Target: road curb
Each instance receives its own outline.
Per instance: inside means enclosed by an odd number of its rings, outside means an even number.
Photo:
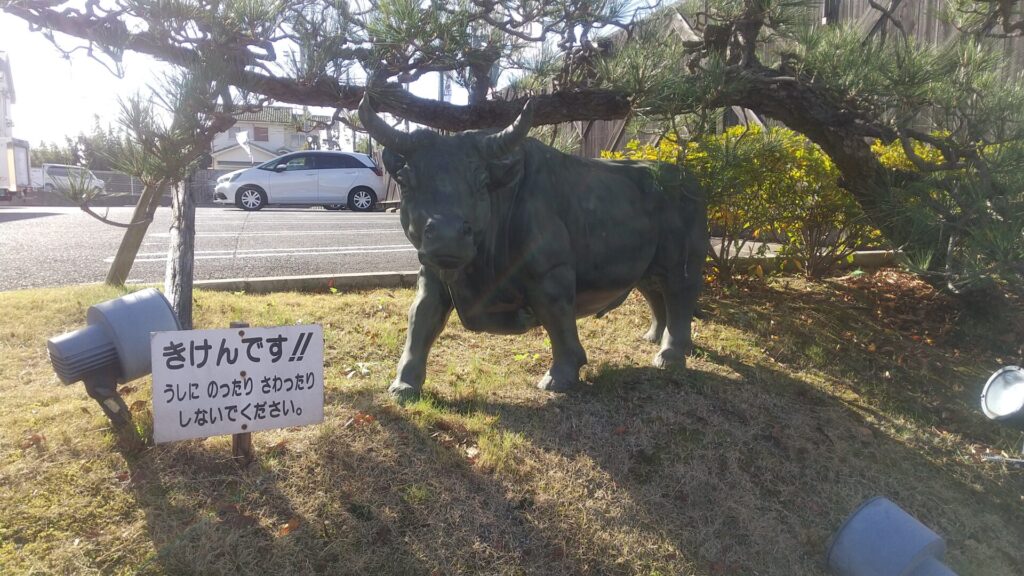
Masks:
[[[306,292],[326,292],[332,287],[339,291],[365,290],[383,288],[407,288],[416,286],[418,271],[393,271],[372,273],[250,278],[196,281],[193,286],[197,289],[253,293],[285,292],[289,291]],[[896,264],[898,252],[879,250],[858,252],[854,253],[852,262],[844,263],[840,268],[878,268]],[[767,267],[774,266],[778,257],[752,257],[739,259],[740,265],[753,266],[759,264]]]
[[[371,273],[248,278],[195,281],[194,288],[206,290],[258,293],[297,291],[302,292],[326,292],[332,287],[339,291],[365,290],[380,288],[404,288],[416,286],[418,272],[414,271]]]

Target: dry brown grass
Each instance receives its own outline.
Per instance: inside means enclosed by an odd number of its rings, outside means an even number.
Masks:
[[[649,322],[645,305],[635,297],[604,319],[581,320],[580,331],[591,361],[582,390],[556,396],[533,388],[550,355],[542,332],[506,338],[468,333],[454,319],[434,350],[424,401],[401,409],[384,394],[403,340],[411,291],[265,296],[198,293],[196,310],[198,327],[220,327],[235,319],[259,325],[317,321],[325,326],[328,391],[325,423],[318,426],[254,434],[260,460],[244,472],[235,469],[225,437],[156,447],[134,454],[120,448],[81,386],[60,387],[45,360],[44,339],[81,323],[85,305],[117,295],[101,287],[0,293],[0,395],[0,573],[389,574],[820,574],[829,535],[861,499],[886,494],[948,539],[948,562],[963,575],[1020,575],[1024,561],[1024,474],[979,461],[982,450],[1016,450],[1021,435],[992,427],[976,410],[977,390],[995,367],[1019,359],[1024,333],[1018,321],[1006,339],[987,339],[957,317],[952,304],[898,273],[815,284],[783,279],[766,286],[714,291],[705,298],[709,318],[697,326],[700,351],[686,374],[647,368],[655,349],[638,338]],[[128,397],[144,427],[148,382],[133,382]]]

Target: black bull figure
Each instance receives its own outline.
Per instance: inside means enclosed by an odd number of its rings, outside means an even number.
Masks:
[[[518,335],[540,324],[550,336],[553,363],[537,387],[560,392],[575,386],[587,357],[578,337],[576,318],[591,315],[600,316],[620,305],[636,287],[650,304],[653,320],[644,338],[661,346],[653,365],[683,367],[691,345],[691,324],[703,280],[702,269],[708,246],[705,199],[698,183],[685,169],[670,164],[582,159],[568,155],[527,137],[533,114],[530,102],[511,126],[500,132],[468,131],[446,137],[423,129],[409,134],[395,129],[378,117],[364,98],[358,113],[366,130],[384,146],[383,163],[402,190],[401,223],[421,262],[417,294],[411,308],[406,343],[390,392],[402,401],[417,397],[424,383],[428,353],[454,307],[467,330]]]

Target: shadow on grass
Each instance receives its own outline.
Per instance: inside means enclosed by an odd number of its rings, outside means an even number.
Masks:
[[[581,467],[590,461],[608,478],[607,485],[592,490],[625,490],[634,512],[625,514],[638,530],[668,539],[677,551],[713,574],[821,574],[828,540],[841,521],[864,499],[881,494],[891,498],[948,539],[950,564],[966,573],[1011,573],[1024,562],[1018,543],[1024,538],[1024,516],[1019,509],[1019,490],[984,479],[961,464],[934,461],[921,452],[880,432],[842,401],[782,372],[763,365],[747,365],[728,356],[708,354],[707,361],[730,369],[731,376],[705,370],[707,362],[699,361],[686,373],[634,367],[598,367],[590,385],[573,394],[554,396],[542,407],[490,400],[446,402],[447,410],[464,413],[480,410],[498,417],[498,428],[524,436],[535,448]],[[590,547],[585,529],[580,529],[578,548]],[[607,573],[630,573],[635,567],[618,566]],[[977,558],[987,558],[988,565],[977,564]]]
[[[144,514],[155,552],[135,573],[268,574],[407,574],[411,575],[519,573],[546,574],[614,573],[612,566],[594,562],[579,564],[566,548],[567,535],[545,533],[530,521],[530,502],[512,497],[497,479],[474,468],[459,438],[439,442],[435,430],[418,426],[405,411],[389,405],[372,405],[365,390],[350,395],[334,389],[330,402],[365,406],[372,419],[359,423],[332,420],[318,427],[301,445],[288,445],[279,450],[258,450],[258,463],[238,471],[224,442],[189,442],[153,448],[138,456],[127,453],[131,475],[128,484]],[[284,532],[283,527],[291,522],[295,527]]]
[[[209,445],[201,441],[186,441],[175,445],[151,448],[142,452],[122,441],[119,446],[128,466],[130,476],[124,482],[145,514],[148,536],[154,547],[153,554],[134,570],[136,574],[155,573],[222,573],[257,572],[256,558],[262,565],[266,548],[277,548],[277,534],[287,521],[302,522],[287,496],[278,489],[278,480],[257,463],[242,471],[230,457],[230,447]],[[275,525],[265,520],[284,518]]]
[[[743,291],[742,301],[724,294],[710,300],[715,321],[760,338],[766,355],[790,369],[817,371],[859,396],[863,396],[888,414],[899,416],[922,426],[955,429],[974,441],[1003,446],[1016,443],[1016,436],[995,426],[981,415],[978,398],[985,380],[996,368],[1023,359],[1024,323],[1019,314],[1005,318],[1001,327],[988,326],[962,313],[954,300],[902,275],[882,289],[866,289],[862,285],[837,280],[827,283],[827,290],[812,291],[763,286]]]

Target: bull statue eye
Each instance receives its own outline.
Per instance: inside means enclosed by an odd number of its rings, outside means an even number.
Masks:
[[[394,179],[403,189],[403,193],[407,194],[411,193],[415,180],[413,173],[409,167],[405,167],[394,174]]]

